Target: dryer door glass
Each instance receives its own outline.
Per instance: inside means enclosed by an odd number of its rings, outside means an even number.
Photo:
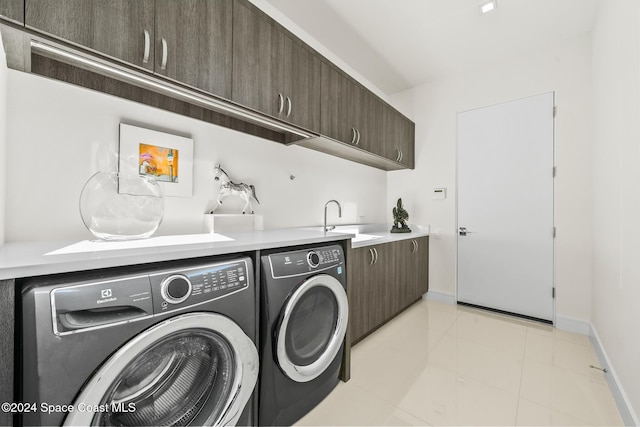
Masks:
[[[147,426],[152,425],[160,426],[187,425],[199,418],[218,417],[230,395],[234,378],[235,362],[232,348],[224,338],[214,332],[193,330],[180,332],[162,339],[132,360],[113,383],[112,387],[102,402],[108,410],[99,414],[101,425]],[[219,396],[215,399],[209,399],[210,396]],[[202,412],[205,417],[197,417]]]
[[[285,338],[285,346],[290,360],[297,365],[303,366],[311,364],[323,354],[331,340],[338,318],[338,303],[333,293],[327,287],[315,287],[304,294],[292,309],[290,319]]]

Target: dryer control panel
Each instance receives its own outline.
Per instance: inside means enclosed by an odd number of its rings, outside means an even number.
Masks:
[[[311,272],[327,270],[344,264],[344,257],[342,247],[335,245],[333,246],[321,247],[307,250],[303,250],[280,253],[269,255],[272,276],[274,279],[301,275],[307,275]]]
[[[209,265],[202,267],[160,273],[150,275],[153,297],[154,313],[160,313],[194,305],[222,297],[249,287],[250,274],[246,260],[240,260]]]

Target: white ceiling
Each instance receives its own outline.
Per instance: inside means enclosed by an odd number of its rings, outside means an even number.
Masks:
[[[483,16],[478,10],[484,0],[266,0],[386,94],[395,93],[452,73],[467,69],[476,69],[486,64],[545,47],[559,41],[588,33],[592,28],[598,0],[498,0],[499,8]]]

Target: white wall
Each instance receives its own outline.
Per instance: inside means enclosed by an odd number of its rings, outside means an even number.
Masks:
[[[387,210],[391,208],[399,196],[403,198],[411,217],[410,222],[430,224],[432,229],[430,256],[430,290],[453,295],[456,288],[455,274],[456,262],[455,234],[456,166],[456,113],[462,111],[552,91],[556,92],[558,114],[555,124],[555,159],[558,170],[555,186],[555,219],[558,232],[556,243],[556,274],[557,288],[556,311],[558,318],[589,321],[591,302],[591,254],[593,227],[591,211],[592,201],[590,136],[591,52],[590,35],[584,35],[536,52],[527,52],[486,69],[464,71],[457,75],[417,87],[392,97],[392,101],[403,109],[416,122],[416,169],[412,171],[397,171],[388,174]],[[447,200],[432,200],[431,191],[438,187],[446,187]]]
[[[6,242],[45,240],[81,239],[90,237],[81,220],[78,207],[78,199],[84,183],[97,170],[115,170],[119,134],[118,125],[123,122],[194,138],[194,175],[193,198],[165,198],[165,219],[157,235],[201,232],[204,211],[218,193],[212,170],[215,163],[220,162],[234,180],[254,184],[261,203],[255,213],[263,214],[265,229],[322,224],[324,202],[335,198],[343,204],[343,217],[339,222],[334,208],[330,209],[329,220],[334,223],[352,223],[363,217],[366,222],[381,222],[385,220],[386,172],[299,147],[288,147],[193,119],[67,84],[15,71],[9,69],[8,74],[7,148],[6,223]],[[239,211],[242,205],[239,200],[230,204]],[[229,212],[226,203],[220,213]]]
[[[4,227],[5,219],[5,199],[6,157],[5,153],[6,149],[6,136],[7,132],[6,127],[7,97],[7,70],[6,60],[1,33],[0,36],[0,245],[4,243],[5,239]]]
[[[594,208],[593,312],[593,326],[599,336],[611,362],[610,370],[615,373],[632,409],[635,426],[640,424],[640,369],[638,364],[640,359],[640,258],[640,121],[640,5],[637,0],[608,0],[601,2],[594,30],[593,43],[593,140]]]

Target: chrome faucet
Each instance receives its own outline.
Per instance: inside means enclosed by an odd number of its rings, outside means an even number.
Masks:
[[[338,206],[338,217],[341,217],[341,207],[340,203],[336,200],[330,200],[325,204],[324,211],[324,231],[330,231],[336,228],[334,227],[336,226],[327,227],[327,208],[329,204],[333,202],[334,203]]]

